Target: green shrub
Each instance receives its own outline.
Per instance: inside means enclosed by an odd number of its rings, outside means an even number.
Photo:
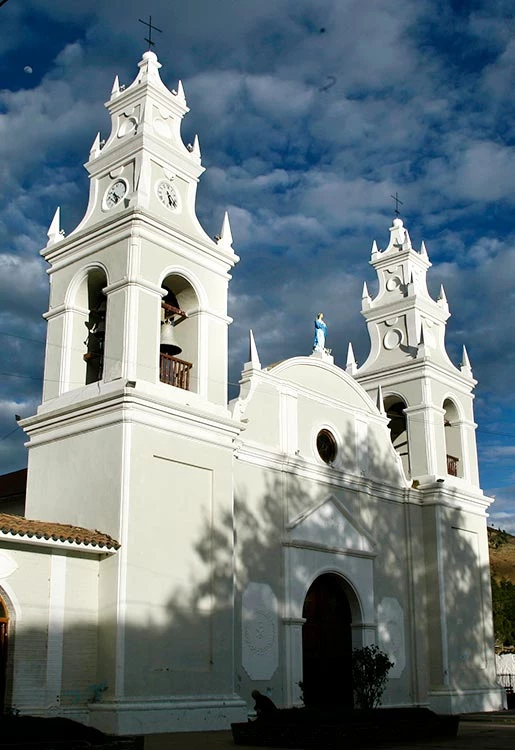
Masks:
[[[380,705],[382,696],[385,689],[389,670],[395,665],[389,659],[387,655],[374,644],[353,650],[352,661],[352,672],[354,692],[359,706],[363,709],[372,709]]]

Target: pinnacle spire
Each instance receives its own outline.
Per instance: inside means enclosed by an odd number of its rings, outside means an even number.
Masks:
[[[357,371],[357,364],[353,350],[352,344],[353,343],[349,342],[348,347],[346,365],[346,369],[345,367],[346,372],[352,375]]]
[[[372,245],[371,254],[371,258],[373,259],[378,255],[379,251],[376,240],[374,240]]]
[[[462,357],[460,365],[460,371],[467,375],[472,376],[472,370],[470,360],[465,346],[463,346],[462,353]]]
[[[362,298],[362,310],[367,310],[370,308],[371,304],[371,300],[366,282],[365,281],[363,285]]]
[[[100,131],[98,131],[90,150],[90,159],[94,158],[99,154],[101,149],[100,142]]]
[[[255,341],[252,329],[249,329],[249,361],[245,365],[245,369],[253,368],[256,369],[261,369],[261,365]]]
[[[217,244],[228,247],[232,247],[233,238],[230,225],[228,212],[226,211],[224,215],[222,226],[220,233],[216,239],[217,240]]]
[[[194,140],[191,152],[192,155],[198,159],[198,160],[200,164],[201,158],[201,154],[199,140],[198,136],[196,133]]]
[[[111,98],[118,96],[120,92],[119,78],[116,74],[111,92]]]
[[[439,292],[437,299],[437,304],[441,307],[448,311],[449,308],[447,298],[444,289],[443,284],[441,284]]]
[[[386,416],[386,412],[385,412],[382,388],[381,384],[379,382],[377,392],[376,405],[380,413],[381,414]]]
[[[47,232],[48,240],[47,246],[55,243],[59,241],[62,236],[60,226],[60,207],[57,207],[54,216]]]
[[[428,260],[429,260],[427,250],[424,241],[421,242],[420,255],[423,257]]]
[[[186,102],[185,92],[183,87],[182,80],[179,80],[177,85],[176,96],[182,99]]]

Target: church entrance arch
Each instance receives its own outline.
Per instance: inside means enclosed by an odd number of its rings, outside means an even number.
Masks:
[[[0,596],[0,715],[3,713],[5,700],[6,679],[7,667],[8,628],[9,621],[7,608],[2,598]]]
[[[306,706],[336,706],[340,708],[353,708],[353,692],[351,666],[352,654],[352,615],[345,582],[338,574],[327,573],[317,577],[308,590],[304,603],[302,616],[305,620],[302,630],[303,674],[303,693]]]

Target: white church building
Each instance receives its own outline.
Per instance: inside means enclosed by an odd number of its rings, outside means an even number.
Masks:
[[[49,264],[50,295],[42,402],[35,415],[20,422],[28,437],[28,476],[25,517],[0,512],[0,697],[5,707],[25,714],[66,716],[117,734],[228,728],[230,721],[246,720],[253,688],[270,695],[278,706],[324,703],[352,707],[351,649],[376,642],[394,661],[383,702],[384,706],[426,706],[443,714],[500,709],[504,700],[495,676],[486,516],[490,500],[479,487],[472,394],[475,383],[466,351],[458,368],[447,357],[444,338],[449,311],[443,288],[436,302],[428,293],[425,276],[431,264],[424,246],[415,250],[401,219],[395,219],[384,251],[373,245],[371,263],[379,278],[379,293],[372,299],[365,286],[361,305],[372,343],[367,361],[358,368],[350,348],[345,370],[335,365],[321,337],[317,351],[265,367],[252,336],[237,398],[227,403],[228,327],[227,300],[231,269],[237,261],[227,216],[215,241],[205,233],[194,212],[197,183],[203,170],[198,140],[186,147],[180,137],[181,120],[188,110],[182,86],[170,92],[160,80],[157,56],[145,51],[135,81],[124,89],[116,81],[107,105],[113,128],[105,144],[97,137],[89,155],[90,195],[86,214],[75,230],[65,237],[56,212],[42,255]]]

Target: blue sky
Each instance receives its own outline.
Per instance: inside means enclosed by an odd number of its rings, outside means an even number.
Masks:
[[[182,126],[185,143],[199,133],[205,172],[198,192],[198,215],[211,236],[219,230],[225,208],[230,212],[235,248],[241,258],[231,284],[230,381],[235,384],[247,355],[247,331],[252,326],[263,364],[310,352],[314,313],[323,308],[329,328],[328,339],[337,363],[344,367],[348,341],[352,341],[358,362],[365,361],[369,339],[360,312],[363,280],[374,293],[376,276],[368,264],[372,240],[387,246],[396,190],[403,202],[402,214],[416,248],[424,239],[433,265],[428,282],[434,297],[443,282],[452,314],[447,327],[447,349],[456,364],[466,343],[477,384],[475,405],[482,486],[498,498],[490,514],[494,524],[515,532],[515,361],[513,333],[515,270],[515,10],[511,1],[373,0],[190,0],[186,3],[154,0],[144,6],[133,1],[8,0],[0,12],[0,473],[25,466],[24,436],[13,417],[33,414],[40,399],[45,330],[41,314],[47,309],[48,281],[39,253],[56,206],[60,205],[62,226],[69,233],[85,212],[88,190],[84,164],[97,131],[109,132],[106,102],[116,73],[125,84],[133,81],[144,45],[145,28],[137,20],[149,12],[163,33],[155,34],[163,81],[172,89],[181,77],[191,111]]]

